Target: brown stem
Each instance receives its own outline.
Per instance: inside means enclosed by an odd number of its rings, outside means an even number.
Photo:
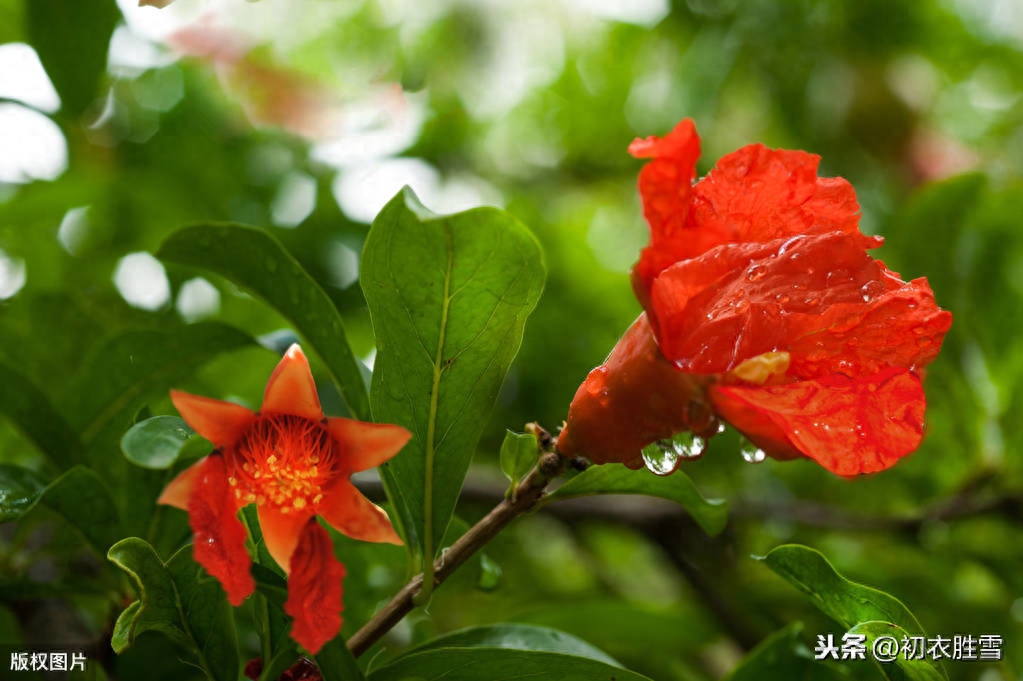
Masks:
[[[513,499],[506,499],[502,501],[443,553],[434,563],[434,587],[438,586],[515,518],[529,511],[543,495],[548,481],[562,472],[564,463],[560,456],[553,452],[546,452],[539,463],[518,486]],[[422,587],[423,575],[418,575],[410,581],[368,622],[348,639],[348,647],[357,658],[392,628],[415,607],[415,599]]]

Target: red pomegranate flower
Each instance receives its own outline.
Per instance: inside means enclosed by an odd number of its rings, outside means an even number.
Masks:
[[[255,413],[240,405],[171,390],[172,401],[187,423],[215,446],[214,452],[176,476],[157,501],[186,510],[195,535],[194,558],[222,583],[231,603],[237,607],[254,589],[244,527],[236,515],[243,506],[255,502],[261,531],[269,553],[289,577],[289,595],[284,609],[294,619],[292,637],[311,653],[315,653],[341,629],[343,565],[335,558],[329,534],[316,520],[317,514],[340,532],[359,540],[402,544],[385,512],[365,498],[350,482],[350,474],[377,466],[397,454],[412,435],[397,425],[367,423],[346,418],[324,417],[308,362],[298,345],[291,346],[268,380],[261,410]]]
[[[925,278],[906,282],[865,252],[882,244],[882,238],[865,236],[858,229],[859,208],[851,185],[842,178],[817,178],[818,157],[801,151],[772,150],[755,143],[724,157],[705,178],[693,184],[700,143],[691,120],[683,120],[667,137],[636,140],[629,148],[634,156],[653,159],[640,172],[639,187],[652,238],[631,275],[634,289],[645,311],[613,350],[606,363],[591,372],[575,396],[558,446],[565,455],[585,454],[598,463],[617,461],[639,468],[643,446],[687,429],[706,436],[714,431],[716,417],[727,421],[768,455],[780,459],[808,457],[841,476],[884,470],[917,447],[922,437],[925,400],[921,382],[924,367],[936,357],[952,316],[938,307]]]

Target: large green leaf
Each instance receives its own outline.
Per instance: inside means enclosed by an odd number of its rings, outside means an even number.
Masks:
[[[419,548],[429,565],[450,519],[471,458],[498,390],[521,342],[524,324],[539,299],[544,283],[543,255],[531,233],[511,216],[494,208],[481,208],[450,216],[436,216],[423,207],[410,189],[404,189],[381,211],[368,235],[363,253],[361,282],[370,310],[378,347],[371,391],[373,414],[378,421],[398,423],[409,428],[415,435],[400,455],[381,467],[381,474],[409,544]]]
[[[121,518],[108,486],[93,470],[80,466],[75,466],[48,484],[33,472],[12,465],[1,465],[0,470],[0,522],[18,519],[40,504],[50,509],[79,531],[89,544],[101,555],[115,542],[123,536]]]
[[[98,87],[105,71],[110,39],[121,13],[114,0],[27,0],[25,4],[28,35],[67,112],[75,116],[85,110],[95,99]]]
[[[33,471],[14,465],[0,464],[0,523],[17,519],[34,506],[46,485],[45,481]]]
[[[184,228],[170,235],[157,252],[157,257],[165,261],[202,268],[224,277],[262,299],[292,323],[322,360],[334,379],[351,413],[357,418],[369,420],[370,409],[360,365],[350,348],[339,311],[325,292],[295,258],[291,256],[277,240],[262,230],[236,224],[204,224]]]
[[[325,681],[361,681],[365,678],[354,657],[343,638],[338,636],[327,643],[315,657],[318,666]]]
[[[849,677],[838,668],[833,667],[815,659],[813,652],[803,643],[801,636],[803,625],[798,621],[772,634],[759,643],[726,678],[726,681],[762,681],[766,679],[799,679],[805,681],[833,681]]]
[[[820,552],[805,546],[792,544],[777,547],[768,553],[763,559],[769,567],[809,597],[816,607],[844,627],[850,629],[868,622],[881,622],[895,625],[912,636],[927,636],[923,628],[909,609],[898,599],[880,590],[850,581],[837,572]],[[945,670],[936,667],[943,676]]]
[[[67,389],[69,418],[80,431],[86,444],[117,442],[132,422],[132,417],[146,396],[164,391],[218,354],[256,343],[250,336],[230,326],[214,322],[205,322],[161,331],[129,331],[108,340],[89,359]]]
[[[440,648],[498,648],[514,650],[543,651],[578,656],[598,661],[616,667],[622,667],[615,659],[588,643],[572,635],[552,628],[523,624],[510,623],[490,626],[471,627],[450,633],[431,640],[409,654]]]
[[[717,535],[723,530],[727,522],[728,509],[726,500],[707,499],[702,496],[690,478],[679,470],[669,476],[656,476],[645,470],[631,470],[620,464],[593,465],[565,483],[546,498],[544,503],[585,496],[605,494],[640,494],[662,498],[679,503],[708,534]]]
[[[78,436],[64,418],[54,407],[46,396],[27,378],[7,364],[0,362],[0,413],[5,414],[20,431],[52,462],[60,469],[67,469],[81,456],[82,446]]]
[[[370,674],[369,681],[469,681],[518,681],[525,679],[532,681],[641,681],[647,678],[633,672],[595,660],[577,656],[543,651],[533,651],[480,647],[463,648],[436,648],[408,654]]]
[[[901,647],[896,647],[898,654],[893,661],[879,662],[883,672],[888,678],[894,681],[941,681],[947,677],[934,666],[930,659],[909,659],[901,653]],[[893,640],[900,646],[904,638],[909,636],[908,632],[897,625],[887,622],[873,621],[859,624],[849,630],[849,634],[865,636],[865,644],[868,660],[872,653],[874,643],[878,638],[887,637]]]
[[[185,648],[212,681],[237,681],[240,673],[238,652],[232,611],[218,582],[207,574],[192,558],[191,546],[185,546],[164,564],[149,544],[141,539],[132,537],[120,541],[109,549],[108,558],[132,576],[139,593],[139,600],[131,604],[118,618],[112,638],[113,649],[119,653],[132,644],[137,636],[147,631],[160,631]]]

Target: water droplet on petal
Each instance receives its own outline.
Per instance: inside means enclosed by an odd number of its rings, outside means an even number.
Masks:
[[[874,280],[868,282],[861,287],[861,295],[864,302],[870,302],[878,295],[884,292],[884,284],[880,281]]]
[[[757,281],[764,277],[767,273],[767,269],[765,266],[757,264],[748,268],[746,272],[746,279],[751,282]]]
[[[761,463],[766,460],[766,453],[752,442],[745,438],[740,438],[740,444],[739,449],[743,459],[748,463]]]

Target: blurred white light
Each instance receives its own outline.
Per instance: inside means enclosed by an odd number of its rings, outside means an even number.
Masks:
[[[306,219],[315,209],[317,185],[315,178],[304,173],[292,172],[285,176],[281,183],[271,206],[271,212],[273,223],[279,227],[294,228]]]
[[[10,256],[0,248],[0,300],[5,300],[14,296],[24,285],[26,281],[26,266],[24,261]]]
[[[0,104],[0,183],[24,183],[35,179],[54,180],[66,170],[68,160],[66,142],[58,126],[46,116],[34,110],[15,104]]]
[[[339,240],[334,240],[329,245],[325,254],[329,283],[341,289],[349,288],[359,278],[359,256],[356,251]]]
[[[374,97],[345,105],[340,130],[333,139],[316,145],[311,149],[311,158],[336,168],[360,164],[400,153],[413,144],[419,137],[426,115],[426,94],[419,95],[390,90],[378,93]]]
[[[220,294],[216,287],[204,278],[196,277],[185,282],[179,291],[176,303],[176,308],[183,318],[190,322],[214,315],[220,310]]]
[[[41,111],[52,113],[60,108],[60,99],[41,63],[35,50],[29,45],[22,43],[0,44],[0,97],[21,101]]]
[[[671,12],[668,0],[565,0],[566,4],[570,9],[589,13],[601,18],[648,27],[653,27]]]
[[[385,160],[359,167],[341,169],[332,186],[334,196],[343,212],[352,220],[369,224],[384,206],[405,185],[410,185],[425,205],[432,206],[440,188],[440,178],[436,168],[419,159],[409,158],[398,158]]]
[[[88,212],[89,206],[83,206],[70,209],[65,213],[58,230],[57,237],[64,249],[71,255],[78,255],[80,248],[84,242],[89,228]]]
[[[133,77],[149,69],[166,66],[174,62],[176,58],[170,51],[149,40],[125,26],[118,26],[111,38],[108,54],[108,67],[112,74],[119,76]]]
[[[170,288],[163,265],[149,254],[144,252],[138,252],[127,255],[120,259],[114,274],[113,281],[122,297],[133,306],[154,311],[164,305],[170,298]]]
[[[362,363],[368,367],[371,371],[374,369],[376,356],[377,356],[377,349],[373,348],[366,356],[361,359]]]

